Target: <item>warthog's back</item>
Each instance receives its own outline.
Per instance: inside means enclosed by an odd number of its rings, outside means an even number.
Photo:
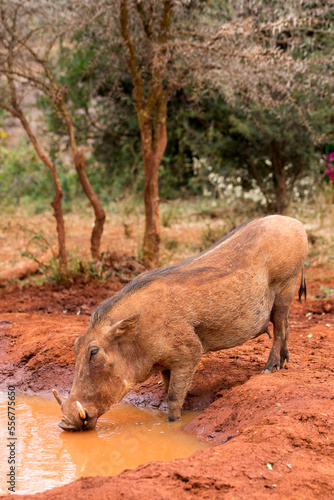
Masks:
[[[241,308],[245,311],[245,307],[250,300],[256,300],[258,293],[266,287],[278,287],[293,277],[297,278],[305,260],[307,252],[307,238],[305,230],[300,222],[293,218],[275,215],[244,222],[213,246],[200,254],[173,265],[143,273],[126,286],[117,294],[103,302],[91,317],[91,326],[113,310],[113,314],[125,306],[128,311],[150,307],[154,298],[157,309],[162,308],[162,301],[173,299],[168,308],[176,306],[177,302],[184,304],[191,299],[192,305],[198,297],[197,311],[204,309],[208,312],[207,294],[211,295],[209,304],[213,304],[219,299],[220,310],[226,302],[229,307],[236,311]]]
[[[198,255],[173,266],[166,267],[156,271],[156,279],[166,279],[169,283],[187,281],[201,281],[201,275],[206,282],[211,277],[215,279],[238,272],[256,273],[265,270],[271,279],[282,279],[287,278],[302,266],[307,254],[307,236],[305,230],[300,222],[293,218],[274,215],[259,219],[255,219],[248,221],[237,228],[209,249]]]
[[[302,224],[297,220],[287,217],[275,215],[252,220],[241,225],[209,249],[194,257],[174,265],[144,273],[136,278],[119,293],[102,304],[93,316],[91,324],[109,314],[116,319],[140,310],[142,315],[143,336],[152,338],[156,330],[161,335],[169,334],[161,324],[168,325],[170,329],[185,329],[181,325],[184,321],[193,328],[201,340],[205,351],[228,348],[240,344],[266,331],[275,299],[281,293],[287,293],[290,298],[292,288],[294,290],[307,253],[307,237]]]
[[[283,279],[301,267],[307,254],[307,238],[306,233],[301,223],[295,219],[288,217],[274,215],[263,218],[250,220],[240,225],[210,248],[197,255],[175,264],[143,273],[133,280],[118,293],[102,303],[92,316],[91,324],[100,319],[119,303],[141,290],[156,286],[160,289],[163,282],[168,286],[173,284],[194,285],[223,278],[237,272],[241,273],[247,269],[248,273],[267,272],[271,279]]]

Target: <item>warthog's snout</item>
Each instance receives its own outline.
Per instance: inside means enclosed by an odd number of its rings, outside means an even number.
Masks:
[[[63,417],[59,424],[58,424],[61,429],[67,431],[73,432],[74,431],[85,431],[94,429],[96,424],[97,418],[88,418],[87,420],[78,422],[71,422],[67,417]]]
[[[56,390],[52,390],[55,398],[60,405],[63,412],[63,416],[59,424],[58,424],[60,428],[66,431],[80,431],[91,430],[95,428],[96,423],[98,416],[93,415],[89,415],[87,411],[83,408],[82,404],[78,401],[72,401],[69,399],[65,400],[59,396]]]
[[[84,428],[83,427],[79,428],[68,422],[63,418],[58,425],[62,430],[69,431],[77,431],[84,430]]]

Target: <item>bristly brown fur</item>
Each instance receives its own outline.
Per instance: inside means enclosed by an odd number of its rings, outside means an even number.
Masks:
[[[194,256],[184,260],[178,263],[144,272],[139,275],[128,284],[119,292],[102,302],[98,308],[93,313],[90,320],[90,327],[92,327],[106,316],[113,306],[120,301],[126,296],[148,285],[154,281],[165,277],[173,275],[177,278],[182,270],[182,276],[183,280],[186,274],[182,269],[185,265],[189,264],[199,257],[205,254],[213,249],[227,240],[239,230],[247,225],[256,219],[251,219],[239,225],[221,239],[211,247]],[[207,271],[208,268],[204,268],[202,272],[200,269],[188,271],[192,274],[198,274]]]

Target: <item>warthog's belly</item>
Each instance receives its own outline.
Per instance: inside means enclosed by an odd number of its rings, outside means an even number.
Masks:
[[[204,352],[221,350],[235,347],[266,332],[269,323],[275,296],[275,290],[266,287],[252,295],[240,294],[239,300],[233,300],[233,308],[228,300],[217,302],[216,308],[209,318],[206,318],[195,327],[195,331],[202,343]],[[226,294],[228,298],[228,290]]]

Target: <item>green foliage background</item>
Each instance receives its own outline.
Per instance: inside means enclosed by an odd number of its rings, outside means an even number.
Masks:
[[[189,84],[175,91],[171,97],[168,109],[168,144],[161,164],[159,183],[161,197],[170,199],[207,194],[213,197],[222,196],[227,183],[239,185],[244,192],[254,189],[257,181],[267,202],[267,210],[275,210],[276,181],[272,172],[273,144],[278,147],[287,177],[288,197],[292,196],[297,180],[310,176],[316,180],[324,172],[324,164],[320,163],[327,143],[334,143],[334,112],[328,97],[316,97],[311,87],[309,94],[293,95],[300,108],[310,109],[307,115],[308,125],[302,120],[296,107],[280,104],[271,111],[236,97],[232,104],[227,102],[217,88],[196,88],[190,79]],[[73,114],[78,143],[89,147],[90,153],[86,155],[87,173],[94,189],[104,205],[129,193],[142,193],[144,180],[139,129],[132,98],[133,85],[127,68],[116,59],[121,47],[119,43],[111,47],[115,57],[111,59],[107,52],[101,49],[101,41],[84,32],[74,33],[71,45],[59,42],[58,56],[54,61],[54,68],[60,83],[66,85],[68,103]],[[48,171],[37,159],[27,140],[22,139],[17,147],[9,148],[5,136],[0,140],[0,185],[1,205],[16,205],[31,200],[37,212],[44,209],[53,192],[52,181]],[[64,208],[69,210],[74,201],[80,200],[82,193],[74,168],[69,160],[64,159],[64,153],[68,148],[67,137],[63,122],[57,117],[47,97],[39,96],[38,107],[46,118],[51,138],[51,158],[56,162],[64,192]],[[276,45],[283,51],[290,51],[293,57],[302,60],[309,57],[330,53],[334,47],[334,35],[323,31],[324,19],[303,31],[302,39],[292,45],[289,41],[293,34],[286,28],[277,34]],[[204,15],[209,23],[218,13],[221,18],[228,19],[232,16],[233,2],[199,2],[189,4],[189,11],[194,7],[199,23]],[[261,23],[274,4],[281,9],[278,2],[264,2],[261,16],[256,10],[256,2],[246,2],[245,15],[257,15]],[[334,15],[329,8],[326,21],[329,27],[333,23]],[[311,4],[305,4],[305,8],[312,8]],[[0,126],[3,121],[3,113],[0,117]]]

